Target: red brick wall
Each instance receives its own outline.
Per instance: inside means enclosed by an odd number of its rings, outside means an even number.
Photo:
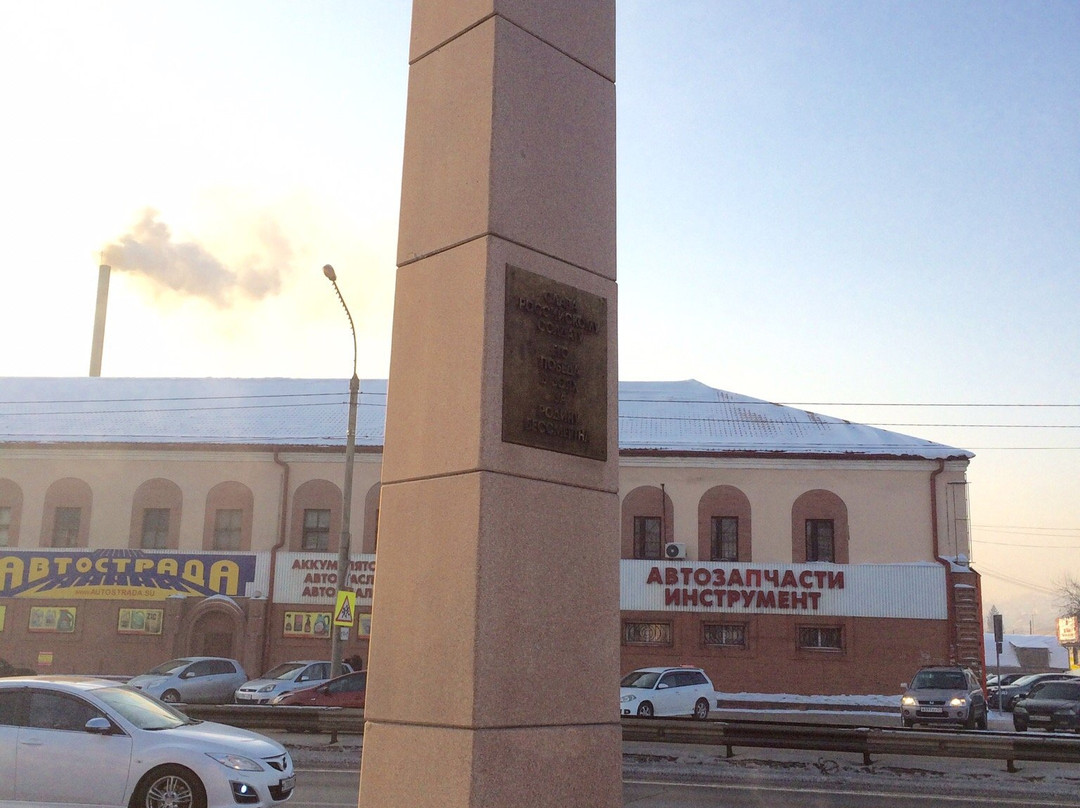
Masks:
[[[638,667],[689,664],[699,665],[706,670],[718,691],[805,694],[899,694],[901,687],[920,666],[946,661],[948,649],[948,622],[935,620],[863,618],[813,618],[782,615],[750,615],[719,619],[717,615],[681,612],[623,612],[622,621],[671,622],[673,639],[671,647],[621,645],[621,671],[625,673]],[[799,649],[796,644],[799,625],[840,626],[843,634],[843,651]],[[746,648],[717,648],[704,646],[702,625],[704,621],[746,624]]]

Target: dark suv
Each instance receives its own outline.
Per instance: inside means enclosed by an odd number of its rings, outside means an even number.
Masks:
[[[1027,696],[1030,691],[1037,685],[1049,681],[1069,680],[1074,677],[1070,674],[1061,672],[1047,672],[1026,675],[1007,685],[990,690],[990,704],[999,710],[1011,711],[1018,700]]]
[[[918,723],[927,724],[955,724],[967,729],[975,728],[986,729],[988,706],[981,684],[971,670],[957,666],[933,666],[920,669],[907,687],[901,701],[901,716],[904,727],[911,727]]]

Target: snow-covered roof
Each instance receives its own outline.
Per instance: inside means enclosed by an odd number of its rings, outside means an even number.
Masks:
[[[0,379],[0,444],[162,444],[339,447],[346,431],[348,403],[347,380],[266,378],[192,378],[27,377]],[[935,458],[972,458],[970,451],[719,390],[692,380],[672,382],[620,382],[619,387],[619,443],[621,452],[688,454],[761,454]],[[386,380],[362,380],[357,415],[357,447],[378,448],[383,445],[387,386]]]
[[[1045,651],[1046,664],[1039,662],[1037,667],[1044,667],[1048,670],[1069,670],[1069,651],[1061,645],[1055,635],[1045,635],[1004,634],[999,664],[1004,669],[1025,667],[1021,659],[1026,648]],[[998,657],[993,633],[984,633],[984,645],[986,665],[988,672],[993,672],[998,664]]]

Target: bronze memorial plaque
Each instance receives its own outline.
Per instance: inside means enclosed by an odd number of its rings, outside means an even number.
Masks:
[[[607,457],[607,299],[507,264],[505,314],[502,440],[507,442],[604,461]]]

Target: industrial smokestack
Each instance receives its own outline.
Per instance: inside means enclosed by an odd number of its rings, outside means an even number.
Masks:
[[[99,270],[98,287],[89,376],[98,378],[101,374],[101,367],[103,348],[111,267],[107,265],[100,265]]]

